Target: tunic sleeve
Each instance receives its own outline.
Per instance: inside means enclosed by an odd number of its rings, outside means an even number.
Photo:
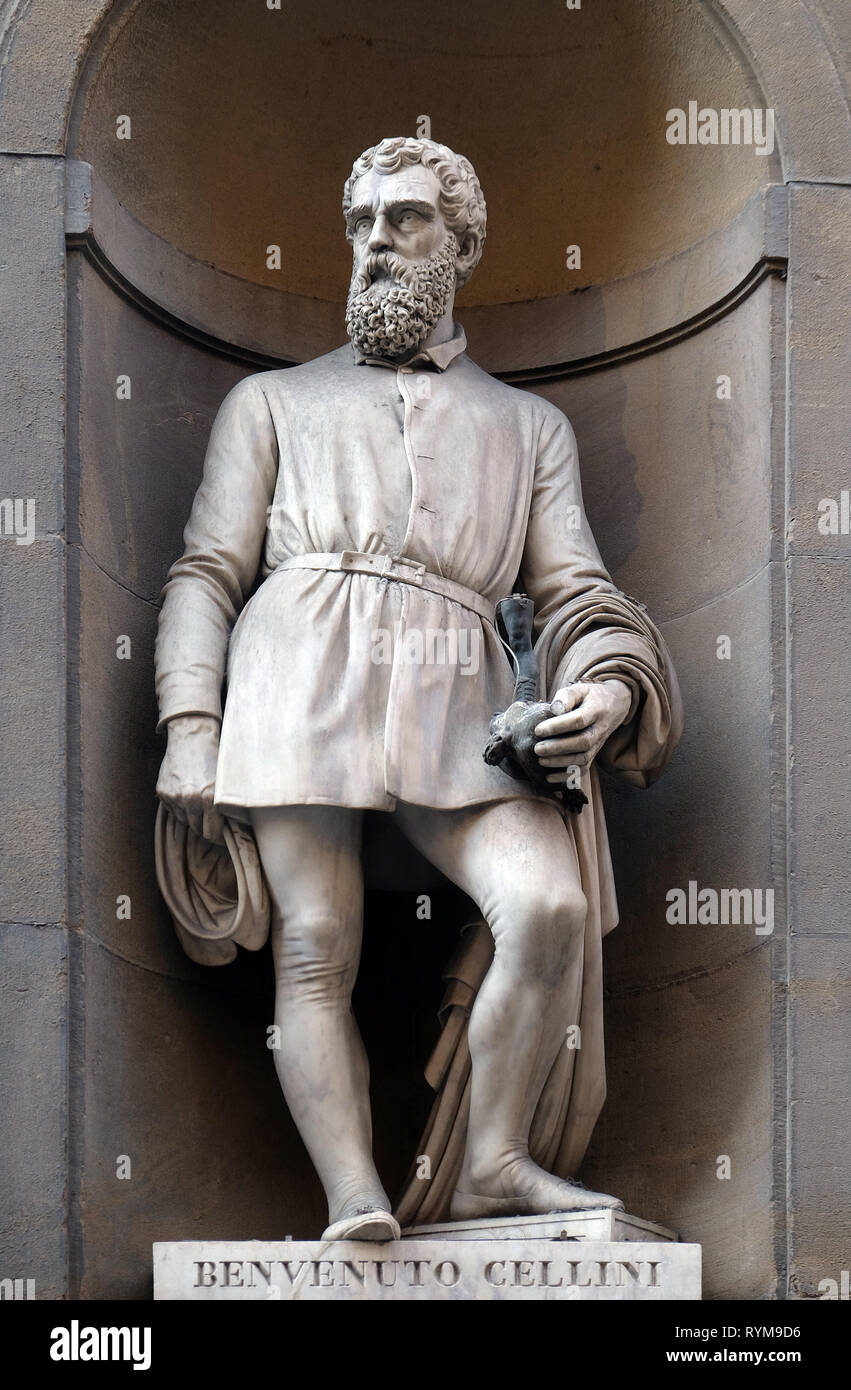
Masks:
[[[540,430],[528,530],[521,569],[521,581],[535,605],[536,651],[542,678],[542,696],[551,699],[558,688],[580,680],[620,679],[632,690],[632,704],[627,720],[613,733],[598,756],[598,763],[636,785],[646,786],[659,776],[679,739],[682,727],[681,697],[665,641],[640,604],[622,593],[608,575],[593,539],[583,507],[575,436],[567,419],[556,408],[548,407]]]
[[[184,554],[170,569],[164,589],[156,645],[156,685],[161,729],[170,718],[189,713],[222,718],[222,691],[228,643],[232,627],[255,581],[265,536],[268,509],[274,492],[278,463],[277,442],[267,400],[255,378],[247,378],[228,393],[215,419],[204,463],[203,475],[184,534]]]

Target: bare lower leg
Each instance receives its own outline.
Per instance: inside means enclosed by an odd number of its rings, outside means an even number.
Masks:
[[[451,1212],[458,1219],[500,1212],[517,1215],[622,1204],[616,1199],[546,1173],[529,1155],[529,1133],[538,1101],[569,1024],[579,1023],[586,909],[575,848],[557,810],[547,803],[513,801],[465,811],[443,813],[401,804],[396,814],[407,836],[478,904],[491,926],[496,946],[495,958],[481,987],[471,1015],[469,1041],[472,1062],[471,1101],[465,1157]]]
[[[275,1054],[276,1069],[288,1107],[325,1190],[331,1223],[370,1209],[390,1210],[390,1203],[373,1163],[368,1064],[360,1035],[347,1000],[333,1002],[289,986],[278,988],[276,1008],[280,1047]]]
[[[261,860],[274,902],[273,943],[276,972],[276,1069],[289,1110],[325,1189],[331,1224],[368,1210],[390,1211],[390,1203],[373,1162],[368,1062],[351,1008],[351,994],[359,963],[363,893],[360,863],[359,814],[334,808],[292,807],[254,812],[253,823]]]
[[[452,1205],[452,1215],[458,1219],[498,1214],[521,1215],[623,1205],[608,1194],[590,1192],[580,1185],[545,1172],[529,1155],[528,1139],[536,1105],[559,1048],[564,1045],[567,1026],[577,1021],[581,990],[582,932],[572,929],[564,959],[564,972],[560,988],[537,972],[524,971],[516,959],[496,957],[481,988],[471,1016],[469,1038],[472,1066],[470,1117],[464,1163]]]

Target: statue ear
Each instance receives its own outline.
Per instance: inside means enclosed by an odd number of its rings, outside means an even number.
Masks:
[[[471,275],[472,271],[478,260],[481,251],[482,239],[476,232],[469,231],[460,243],[456,258],[456,273],[459,280],[464,281]]]

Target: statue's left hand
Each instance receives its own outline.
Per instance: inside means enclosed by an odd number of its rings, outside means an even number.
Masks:
[[[537,724],[535,732],[539,741],[534,744],[534,751],[542,767],[553,769],[547,776],[547,782],[558,783],[565,781],[565,769],[570,766],[589,767],[612,732],[625,721],[633,701],[629,687],[617,679],[598,682],[578,682],[557,691],[552,700],[553,707],[561,705],[564,711]]]

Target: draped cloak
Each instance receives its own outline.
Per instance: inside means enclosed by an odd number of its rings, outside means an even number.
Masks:
[[[598,753],[597,764],[638,787],[658,778],[681,735],[681,701],[665,641],[640,604],[619,591],[604,568],[583,510],[575,437],[566,417],[548,401],[492,379],[469,360],[462,328],[451,339],[398,366],[360,356],[347,346],[302,366],[248,377],[230,392],[216,417],[181,556],[168,573],[158,631],[156,664],[160,727],[181,714],[204,714],[222,722],[214,802],[226,818],[225,846],[208,844],[160,805],[156,830],[156,874],[183,947],[196,962],[220,965],[234,958],[237,944],[257,950],[269,936],[270,904],[250,826],[251,806],[323,804],[392,811],[398,801],[448,809],[537,795],[481,759],[490,717],[512,701],[513,672],[491,621],[451,598],[374,574],[292,568],[293,557],[347,550],[405,557],[495,603],[519,585],[533,600],[542,699],[574,681],[618,678],[632,691],[630,714]],[[575,843],[587,910],[580,1018],[582,1048],[561,1048],[539,1101],[530,1136],[531,1153],[545,1168],[564,1176],[576,1174],[605,1096],[601,941],[617,923],[617,905],[596,765],[581,777],[590,805],[564,822]],[[447,972],[440,1041],[425,1073],[438,1095],[418,1153],[431,1159],[431,1181],[410,1176],[396,1210],[405,1224],[444,1216],[462,1160],[470,1092],[466,1020],[493,953],[488,927],[474,922],[465,932]]]

